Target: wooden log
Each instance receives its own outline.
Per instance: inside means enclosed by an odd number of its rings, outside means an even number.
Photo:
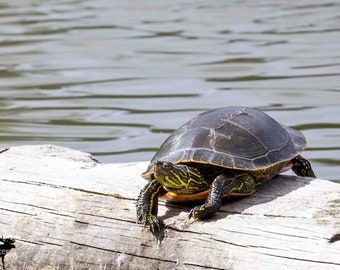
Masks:
[[[329,181],[291,176],[278,176],[267,183],[254,194],[244,198],[225,202],[219,212],[211,220],[191,222],[186,218],[192,206],[186,205],[178,205],[160,201],[159,215],[167,225],[164,235],[156,237],[140,224],[136,224],[135,202],[140,190],[147,183],[139,175],[147,166],[146,162],[122,164],[101,164],[88,154],[52,145],[24,146],[2,149],[0,156],[0,235],[16,239],[16,248],[9,251],[5,258],[7,269],[271,269],[340,269],[340,243],[339,239],[340,227],[340,185]]]

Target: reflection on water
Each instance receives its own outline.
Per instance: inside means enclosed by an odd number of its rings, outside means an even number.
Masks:
[[[340,158],[340,103],[339,18],[340,6],[337,1],[275,1],[270,4],[266,1],[146,1],[111,1],[107,0],[69,1],[14,1],[0,5],[0,137],[0,146],[51,143],[69,147],[92,153],[103,162],[123,162],[149,160],[165,138],[180,125],[199,112],[213,108],[231,105],[245,105],[263,109],[280,122],[303,131],[308,141],[308,147],[304,155],[311,160],[319,177],[340,181],[339,172]]]

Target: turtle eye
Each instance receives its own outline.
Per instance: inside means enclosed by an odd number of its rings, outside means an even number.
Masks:
[[[164,164],[163,164],[165,168],[169,168],[173,167],[173,164],[170,162],[164,162]]]

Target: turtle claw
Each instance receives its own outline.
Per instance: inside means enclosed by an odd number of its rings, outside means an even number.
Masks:
[[[163,221],[158,218],[158,217],[154,215],[149,215],[143,214],[139,216],[137,220],[138,223],[141,223],[145,226],[143,227],[149,226],[151,232],[161,231],[164,226]]]
[[[198,207],[194,207],[193,210],[192,208],[189,214],[189,219],[191,219],[195,220],[199,219],[199,215],[200,209],[202,207],[196,206]]]

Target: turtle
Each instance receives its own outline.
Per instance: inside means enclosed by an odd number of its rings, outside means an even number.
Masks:
[[[303,134],[299,131],[281,124],[265,113],[255,108],[231,106],[210,110],[197,115],[173,132],[164,142],[151,160],[148,167],[142,176],[149,181],[140,192],[136,203],[137,221],[149,227],[152,232],[161,231],[164,227],[164,222],[157,216],[158,208],[158,198],[164,195],[168,198],[179,201],[195,200],[205,200],[204,204],[194,207],[189,214],[189,218],[201,220],[210,218],[219,210],[224,197],[237,196],[246,196],[252,194],[262,183],[287,170],[292,169],[296,175],[304,177],[315,177],[310,162],[301,156],[301,152],[306,146],[306,140]]]

